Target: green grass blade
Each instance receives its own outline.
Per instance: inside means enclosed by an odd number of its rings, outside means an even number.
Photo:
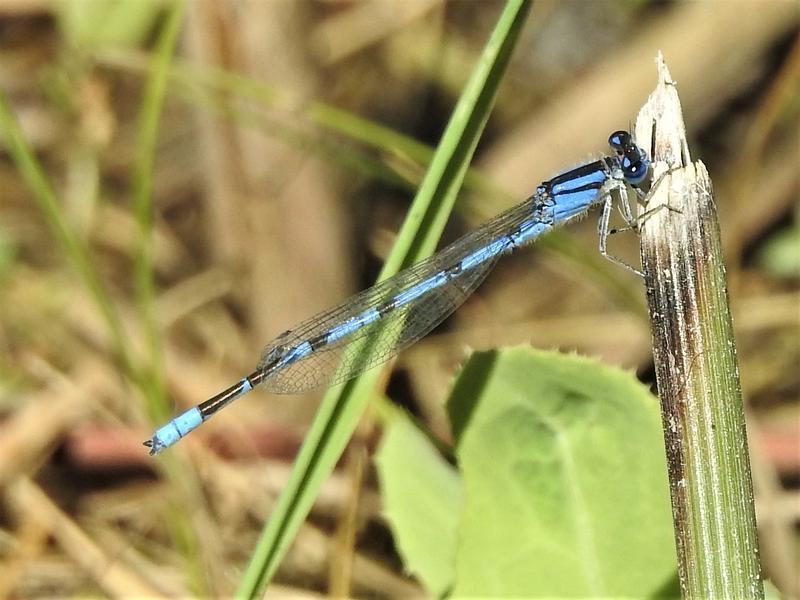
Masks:
[[[384,152],[403,155],[419,163],[428,164],[433,154],[433,149],[411,137],[342,109],[319,101],[301,102],[290,93],[268,83],[208,65],[198,65],[185,61],[175,61],[170,70],[171,81],[180,88],[188,91],[187,100],[194,103],[199,99],[198,91],[227,94],[240,99],[249,100],[257,105],[294,113],[317,125]],[[101,64],[121,69],[140,72],[151,69],[152,65],[144,53],[127,50],[114,49],[97,51],[94,56]]]
[[[471,158],[491,109],[500,82],[530,6],[529,0],[509,0],[461,96],[391,253],[379,277],[385,278],[428,255],[434,250],[445,223],[451,211]],[[259,595],[274,575],[282,558],[311,507],[324,480],[331,472],[357,425],[380,373],[375,369],[350,382],[332,389],[326,394],[297,458],[287,486],[279,499],[267,524],[237,591],[237,597],[251,598]]]
[[[134,179],[133,206],[140,237],[135,263],[135,285],[137,304],[144,328],[147,342],[149,366],[145,375],[149,382],[146,396],[151,417],[158,421],[165,419],[170,414],[166,405],[163,369],[163,353],[161,336],[155,309],[155,286],[152,259],[152,230],[153,226],[152,183],[159,123],[163,106],[171,64],[184,12],[184,2],[178,2],[171,9],[158,40],[156,51],[153,57],[153,68],[147,81],[139,117],[136,162]]]
[[[4,93],[0,89],[0,134],[19,171],[32,194],[33,199],[44,217],[57,242],[65,253],[67,259],[76,270],[103,318],[109,331],[114,352],[131,378],[137,379],[134,362],[128,351],[129,344],[117,311],[91,259],[89,248],[73,229],[58,200],[56,194],[41,165],[27,141],[10,104]]]
[[[135,168],[133,183],[133,209],[140,237],[134,264],[134,278],[137,308],[141,319],[147,345],[147,355],[140,375],[142,391],[147,403],[148,414],[157,422],[166,419],[170,413],[166,397],[162,340],[155,305],[156,292],[152,256],[153,210],[152,195],[158,134],[171,66],[185,10],[185,3],[180,1],[171,5],[166,19],[159,34],[145,86],[138,119]],[[194,595],[208,596],[207,570],[203,566],[202,544],[198,538],[186,503],[179,502],[165,507],[165,518],[174,543],[186,561],[188,578]],[[196,497],[201,494],[200,487],[187,468],[182,456],[176,454],[161,463],[162,470],[173,486],[180,490],[181,497]]]

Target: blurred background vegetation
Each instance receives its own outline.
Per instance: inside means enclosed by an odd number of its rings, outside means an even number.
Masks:
[[[503,5],[498,2],[425,0],[349,2],[191,1],[179,7],[162,0],[3,0],[0,4],[0,87],[44,173],[21,167],[19,139],[0,139],[0,596],[231,594],[320,396],[278,397],[255,391],[193,434],[163,460],[149,458],[141,444],[156,421],[206,398],[253,369],[262,345],[298,321],[372,283],[462,87]],[[681,94],[693,155],[704,161],[713,177],[725,246],[749,434],[765,572],[786,593],[799,594],[796,556],[800,518],[800,93],[800,10],[796,1],[680,2],[554,0],[535,2],[445,239],[453,238],[531,193],[540,180],[604,151],[608,132],[627,127],[655,82],[654,56],[662,50]],[[386,387],[387,395],[413,413],[446,443],[450,435],[442,407],[453,374],[469,349],[524,343],[593,355],[654,381],[642,281],[597,257],[595,220],[591,218],[507,259],[457,314],[400,358]],[[285,560],[273,593],[392,597],[421,594],[418,584],[405,575],[381,513],[374,473],[363,459],[381,436],[376,420],[368,416]],[[636,239],[617,236],[615,253],[636,257]]]

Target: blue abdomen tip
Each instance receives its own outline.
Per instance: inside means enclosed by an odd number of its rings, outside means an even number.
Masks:
[[[203,421],[201,413],[197,407],[193,407],[180,415],[156,431],[153,437],[154,444],[157,444],[159,451],[174,444],[191,431],[200,425]]]

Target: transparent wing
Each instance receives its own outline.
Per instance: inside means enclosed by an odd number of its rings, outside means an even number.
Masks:
[[[510,236],[535,220],[532,202],[528,200],[469,233],[429,258],[352,297],[338,306],[303,322],[265,348],[259,368],[264,368],[281,348],[291,348],[315,340],[317,348],[306,356],[272,373],[263,383],[272,393],[300,393],[322,385],[343,382],[387,360],[428,333],[456,309],[480,284],[502,254],[512,249],[513,243]],[[373,309],[389,305],[398,294],[448,269],[451,273],[445,283],[431,288],[407,303],[387,311],[380,318],[359,328],[329,344],[319,343],[336,327]],[[493,248],[478,260],[467,260],[469,268],[458,269],[466,257],[473,257],[480,248]],[[542,223],[541,230],[548,228]]]

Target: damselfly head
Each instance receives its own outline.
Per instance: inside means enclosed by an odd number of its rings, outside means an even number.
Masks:
[[[631,134],[623,129],[610,134],[608,142],[619,158],[621,167],[626,181],[630,184],[635,186],[645,180],[648,174],[650,162],[645,151],[636,145]]]

